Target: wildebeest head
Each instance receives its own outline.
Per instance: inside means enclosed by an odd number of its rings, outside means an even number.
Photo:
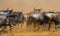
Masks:
[[[0,11],[0,21],[4,23],[3,21],[5,20],[6,21],[7,17],[8,16],[9,16],[11,12],[7,10],[2,10],[4,11]],[[5,22],[5,23],[6,23],[6,22]]]
[[[22,12],[12,12],[11,14],[16,16],[15,19],[16,22],[22,22],[22,21],[24,17]]]
[[[0,15],[5,15],[6,16],[10,15],[13,10],[7,10],[9,9],[0,11]]]

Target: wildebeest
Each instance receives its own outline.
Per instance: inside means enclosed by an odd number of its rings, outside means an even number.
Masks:
[[[53,12],[40,12],[37,10],[39,12],[33,12],[30,14],[30,18],[33,23],[34,21],[34,25],[35,29],[37,25],[36,23],[38,23],[38,28],[39,30],[39,25],[43,25],[45,22],[45,24],[49,24],[49,26],[48,31],[50,28],[50,27],[52,21],[56,22],[55,21],[56,16],[58,15]],[[55,23],[55,24],[56,24],[57,23]],[[51,22],[50,22],[50,21],[51,21]]]
[[[26,31],[28,28],[28,31],[31,27],[32,22],[30,18],[30,13],[26,13],[28,14],[24,14],[24,19],[23,23],[25,22],[27,26],[27,27]],[[24,24],[22,24],[22,25],[23,25]],[[29,29],[29,27],[30,27],[30,28]]]
[[[0,29],[2,27],[6,28],[7,24],[6,25],[7,16],[9,16],[13,10],[7,10],[9,9],[0,11]],[[9,26],[11,26],[10,23]]]
[[[12,28],[12,26],[16,26],[18,24],[16,23],[21,23],[23,19],[23,13],[21,12],[14,12],[11,10],[3,10],[5,11],[0,11],[0,19],[1,17],[0,21],[1,21],[0,27],[2,27],[6,28],[6,26],[10,26],[10,31]]]
[[[32,22],[34,22],[35,27],[34,25],[35,29],[37,25],[35,24],[38,23],[41,25],[45,24],[43,23],[49,24],[48,30],[50,30],[51,23],[54,22],[55,24],[55,29],[57,29],[57,27],[60,27],[59,22],[60,24],[60,12],[53,12],[55,11],[51,12],[52,11],[44,12],[35,12],[37,11],[30,13],[29,20],[30,18]],[[38,27],[39,27],[39,26],[38,25]]]
[[[39,21],[40,15],[40,11],[42,10],[38,9],[34,9],[34,11],[28,14],[28,21],[27,25],[28,27],[30,23],[31,25],[33,21],[34,22],[34,26],[32,27],[36,27],[38,25],[36,25]],[[41,19],[44,19],[42,17],[44,16],[42,16]]]
[[[35,29],[37,25],[38,25],[38,29],[39,29],[39,25],[43,25],[43,23],[49,24],[47,23],[49,23],[49,19],[45,16],[43,12],[39,13],[35,13],[31,14],[30,19],[31,17],[32,22],[34,22],[34,25]],[[37,23],[38,23],[38,24],[37,24]]]
[[[8,21],[7,22],[9,21],[10,24],[12,24],[14,26],[18,25],[18,28],[19,28],[19,25],[21,23],[23,24],[24,16],[23,16],[23,12],[12,12],[10,16],[8,16]],[[19,24],[18,24],[19,23]],[[21,25],[22,26],[22,25]]]
[[[56,31],[59,26],[60,28],[59,22],[60,24],[60,12],[48,12],[44,14],[46,15],[45,16],[50,20],[49,28],[50,30],[51,23],[54,22],[55,24],[55,29]]]
[[[45,13],[45,17],[47,17],[47,19],[51,22],[47,23],[49,24],[49,26],[48,30],[50,30],[51,23],[54,21],[57,15],[53,12],[47,12]]]
[[[54,18],[55,20],[54,19],[55,27],[56,31],[59,26],[60,28],[60,12],[55,12],[56,16],[55,14],[56,17]]]

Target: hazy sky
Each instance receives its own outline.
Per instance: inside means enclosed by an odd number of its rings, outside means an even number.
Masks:
[[[15,10],[13,11],[15,11],[19,10],[25,12],[23,13],[28,12],[29,12],[33,10],[33,8],[42,8],[44,12],[45,11],[52,10],[56,11],[60,11],[60,0],[0,0],[0,10],[8,8],[13,9]]]

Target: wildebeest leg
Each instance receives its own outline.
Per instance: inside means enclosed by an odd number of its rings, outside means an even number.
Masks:
[[[2,32],[4,31],[4,28],[1,27],[3,27],[2,23],[0,26],[0,28],[3,28],[0,30],[0,32]]]
[[[14,35],[12,31],[12,25],[10,24],[9,23],[10,31],[11,36],[15,36]]]
[[[33,25],[34,29],[34,31],[37,31],[38,29],[37,25],[38,27],[38,21],[35,21]]]
[[[55,28],[56,32],[57,30],[59,26],[58,27],[59,23],[55,22]]]
[[[33,24],[34,31],[35,31],[36,23],[35,21]]]
[[[41,20],[40,25],[40,29],[43,30],[43,22]]]
[[[54,21],[55,25],[55,31],[57,31],[58,26],[59,28],[58,24],[59,26],[59,21],[55,19]]]
[[[0,25],[3,27],[2,31],[7,32],[6,29],[7,29],[6,26],[8,25],[5,24]]]
[[[24,23],[24,19],[22,22],[21,20],[21,29],[24,29],[22,27]]]
[[[28,19],[30,20],[27,20],[27,27],[26,31],[28,29],[29,31],[30,29],[32,24],[32,20]],[[28,28],[29,26],[29,29]]]
[[[6,26],[4,26],[4,29],[6,29]]]
[[[40,21],[37,25],[37,30],[41,29],[40,28]]]
[[[25,30],[27,30],[30,24],[29,23],[28,21],[27,24],[27,29]]]
[[[5,25],[3,31],[6,33],[8,33],[7,29],[7,25],[6,27]]]
[[[0,24],[0,34],[2,32],[1,28],[2,26]]]
[[[12,30],[12,26],[13,25],[9,24],[10,29],[10,33]]]
[[[49,31],[51,26],[52,20],[49,19],[47,22],[47,23],[49,26],[48,25],[48,29]]]
[[[49,25],[48,30],[50,30],[51,24],[52,23],[48,23]]]

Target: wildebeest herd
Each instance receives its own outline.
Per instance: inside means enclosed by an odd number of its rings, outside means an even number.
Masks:
[[[0,13],[0,28],[4,27],[6,30],[7,25],[8,26],[10,27],[10,31],[11,30],[13,26],[20,25],[16,23],[22,23],[21,25],[21,29],[23,24],[24,24],[24,21],[28,22],[25,24],[27,24],[27,28],[32,25],[33,22],[34,31],[37,25],[38,27],[39,30],[40,28],[40,24],[42,28],[42,26],[45,22],[45,24],[49,24],[48,30],[50,30],[50,27],[53,21],[55,24],[55,31],[59,26],[60,28],[60,23],[59,25],[60,21],[60,12],[56,12],[52,11],[51,13],[51,11],[45,12],[41,12],[42,9],[35,9],[34,7],[34,11],[31,12],[27,14],[23,14],[23,12],[13,12],[13,10],[8,10],[10,9],[5,10],[1,10]],[[37,23],[38,23],[39,24],[37,24]]]

